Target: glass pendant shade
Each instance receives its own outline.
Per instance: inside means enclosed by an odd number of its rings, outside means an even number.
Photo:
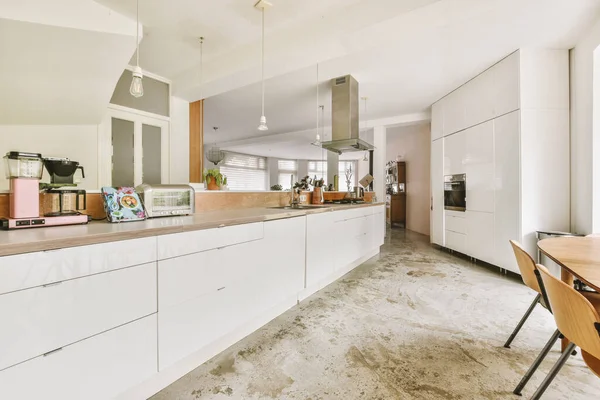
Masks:
[[[142,97],[144,93],[142,80],[143,76],[142,71],[140,67],[135,67],[132,74],[132,81],[130,87],[130,94],[137,98]]]
[[[225,159],[225,152],[223,151],[219,148],[215,146],[212,146],[206,153],[206,158],[216,166],[217,165]]]
[[[262,131],[266,131],[268,130],[267,121],[266,123],[266,118],[263,114],[260,119],[260,123],[258,127],[258,130]]]

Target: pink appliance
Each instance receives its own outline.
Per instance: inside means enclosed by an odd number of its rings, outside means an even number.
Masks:
[[[84,224],[88,222],[88,216],[83,214],[54,217],[40,217],[39,182],[43,172],[43,160],[40,153],[10,152],[5,155],[6,178],[10,180],[9,211],[9,219],[0,219],[0,228],[5,229],[12,229],[77,224]]]

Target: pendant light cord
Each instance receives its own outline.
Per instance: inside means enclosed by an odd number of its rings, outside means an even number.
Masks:
[[[200,97],[202,100],[203,90],[202,91],[203,84],[203,45],[204,37],[200,37]]]
[[[265,75],[264,71],[265,59],[264,52],[265,54],[265,10],[263,6],[262,11],[262,45],[261,60],[262,68],[261,72],[262,76],[262,116],[266,115],[265,114]]]
[[[318,62],[316,67],[317,83],[317,90],[316,88],[317,96],[317,107],[316,111],[317,115],[317,133],[316,131],[317,141],[321,139],[319,131],[319,122],[320,112],[319,89],[319,66]]]
[[[136,66],[139,67],[139,0],[136,0]]]

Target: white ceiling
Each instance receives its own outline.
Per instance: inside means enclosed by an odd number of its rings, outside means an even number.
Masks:
[[[312,0],[296,1],[272,0],[274,6],[267,11],[266,66],[266,114],[270,128],[268,135],[307,130],[316,126],[316,64],[320,64],[321,102],[330,110],[329,79],[350,73],[359,81],[361,96],[368,96],[369,119],[422,112],[438,99],[518,48],[531,47],[572,48],[580,36],[600,15],[600,2],[596,0]],[[256,130],[260,113],[260,13],[253,8],[254,0],[183,0],[177,1],[145,0],[140,3],[140,12],[146,35],[141,46],[141,67],[174,80],[174,94],[192,102],[205,97],[205,132],[213,126],[220,126],[218,139],[206,132],[207,141],[232,141],[265,134]],[[96,0],[125,15],[135,16],[135,0]],[[200,86],[198,36],[205,36],[204,84]]]

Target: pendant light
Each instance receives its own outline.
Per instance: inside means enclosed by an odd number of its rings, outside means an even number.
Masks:
[[[368,97],[361,97],[361,98],[364,102],[364,107],[365,123],[364,130],[366,133],[367,129],[367,103]],[[365,151],[363,159],[363,161],[369,161],[368,156],[368,151]]]
[[[320,133],[319,128],[320,111],[324,106],[320,105],[319,102],[320,98],[319,97],[319,64],[317,64],[316,69],[317,80],[316,81],[316,98],[317,108],[316,139],[313,143],[310,144],[320,147],[322,146]]]
[[[139,0],[136,0],[136,65],[133,70],[132,75],[132,81],[130,87],[130,94],[137,98],[142,97],[144,93],[142,79],[143,79],[143,75],[141,67],[139,65]]]
[[[264,55],[265,51],[265,9],[273,4],[264,0],[260,0],[253,6],[258,9],[261,10],[262,22],[261,60],[262,90],[262,113],[260,119],[260,123],[257,130],[263,131],[267,131],[268,129],[265,113],[265,82],[264,71],[265,59]]]
[[[206,158],[216,166],[217,165],[224,160],[225,156],[225,152],[220,149],[215,143],[206,153]],[[217,135],[218,127],[213,127],[213,128],[215,135],[215,142]]]

